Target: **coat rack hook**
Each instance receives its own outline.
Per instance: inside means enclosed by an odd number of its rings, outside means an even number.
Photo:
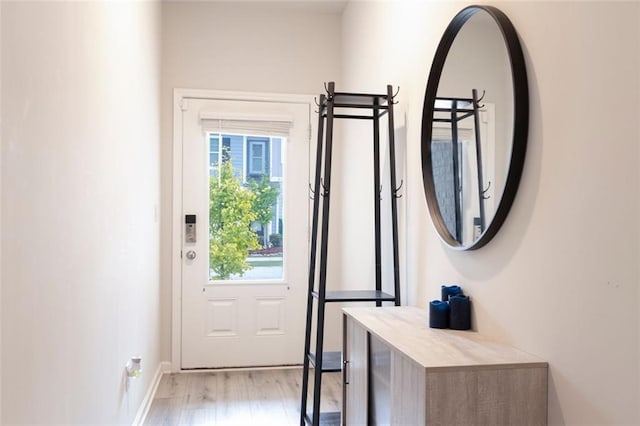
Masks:
[[[398,195],[398,193],[402,187],[405,181],[401,180],[400,185],[398,187],[394,189],[393,194],[395,198],[401,198],[402,196],[403,195]]]
[[[315,192],[312,187],[310,183],[309,184],[309,199],[311,200],[315,200]]]
[[[329,190],[327,186],[325,184],[322,178],[321,179],[320,183],[321,185],[323,190],[320,195],[325,197],[329,195]]]
[[[488,181],[488,183],[487,188],[482,191],[482,194],[484,194],[489,191],[489,190],[491,186],[491,181]]]
[[[326,99],[330,101],[331,100],[333,100],[333,96],[334,94],[329,91],[329,87],[327,83],[325,82],[324,81],[324,86],[326,93]]]
[[[400,88],[398,85],[396,92],[392,95],[392,100],[396,98],[395,97],[399,94]]]
[[[480,102],[484,99],[486,92],[486,91],[484,88],[483,91],[482,96],[476,100],[475,101],[475,106],[479,109],[481,109],[485,107],[485,104],[481,104]]]

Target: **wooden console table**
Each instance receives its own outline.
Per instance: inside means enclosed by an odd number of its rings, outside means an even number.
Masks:
[[[484,339],[477,332],[429,329],[426,311],[413,307],[344,307],[343,384],[343,425],[385,424],[404,425],[547,425],[547,363],[531,355],[511,347]]]

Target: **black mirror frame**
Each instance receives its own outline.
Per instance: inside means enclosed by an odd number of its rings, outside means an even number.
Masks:
[[[504,222],[514,200],[519,184],[523,169],[527,143],[529,120],[529,99],[527,75],[523,52],[515,28],[505,14],[495,7],[473,5],[465,8],[456,15],[446,29],[436,51],[428,80],[423,107],[421,147],[423,183],[429,211],[436,230],[445,244],[456,250],[475,250],[487,244],[496,234]],[[514,121],[511,154],[505,186],[492,220],[481,236],[469,246],[464,246],[451,235],[442,217],[436,196],[432,170],[431,146],[434,105],[441,74],[450,48],[461,27],[478,11],[485,11],[493,18],[500,29],[507,48],[511,67],[514,101]]]

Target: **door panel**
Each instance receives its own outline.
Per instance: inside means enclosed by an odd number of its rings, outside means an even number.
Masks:
[[[182,216],[180,220],[184,223],[186,215],[196,215],[196,242],[182,241],[182,320],[181,367],[185,369],[300,364],[303,351],[308,242],[309,123],[310,107],[309,103],[189,99],[183,104],[182,121]],[[222,280],[215,280],[209,260],[210,240],[210,180],[219,179],[220,173],[214,170],[212,163],[236,162],[234,173],[240,185],[246,189],[250,186],[250,171],[263,170],[272,175],[265,177],[284,194],[273,208],[275,218],[263,226],[253,221],[250,228],[263,233],[256,241],[267,246],[269,230],[279,229],[283,242],[281,255],[276,260],[246,256],[253,269]],[[277,144],[258,130],[251,134],[211,128],[211,111],[218,111],[220,116],[246,117],[258,122],[263,118],[289,116],[291,122],[288,137],[278,136]],[[256,274],[256,270],[270,270],[265,266],[279,262],[276,274]],[[229,142],[230,151],[226,151],[222,134],[232,133]],[[274,154],[281,152],[282,163],[274,165]],[[254,146],[261,147],[251,155],[249,149]],[[259,137],[262,142],[256,145],[253,137]],[[212,140],[219,140],[219,146],[213,147]],[[253,159],[253,166],[246,163]]]

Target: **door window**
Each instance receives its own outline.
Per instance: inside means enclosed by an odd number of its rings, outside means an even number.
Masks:
[[[282,174],[285,150],[280,147],[287,139],[264,136],[212,133],[208,134],[210,166],[209,181],[209,280],[215,282],[262,280],[270,282],[283,280],[284,251],[283,242],[285,219],[283,215],[286,200]],[[272,167],[268,167],[269,151],[273,151],[270,160]],[[220,140],[226,142],[220,147]]]

